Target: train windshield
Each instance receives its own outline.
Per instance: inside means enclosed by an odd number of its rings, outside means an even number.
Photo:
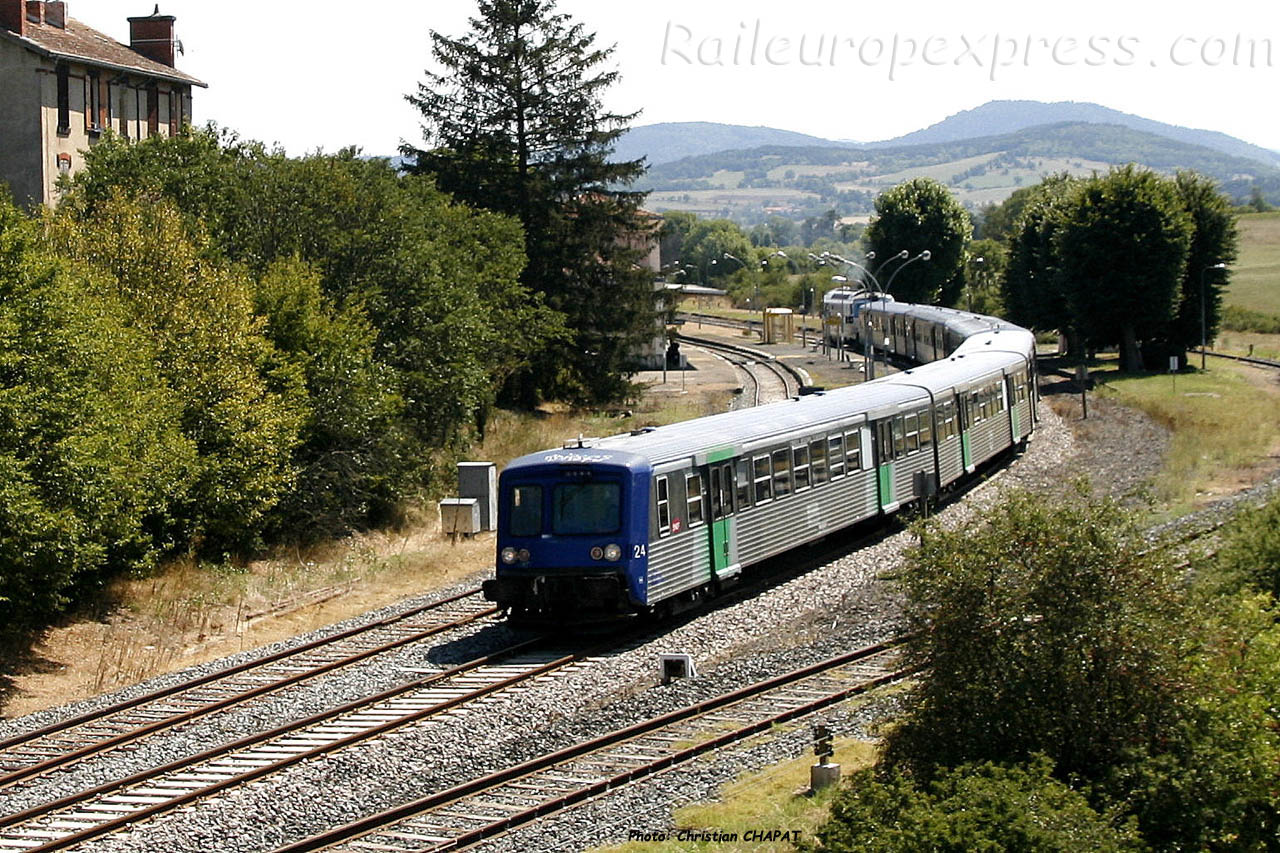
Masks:
[[[509,525],[510,535],[521,537],[536,536],[541,533],[542,519],[542,487],[537,485],[520,485],[512,489],[511,511]]]
[[[621,527],[621,487],[619,483],[594,482],[590,483],[563,483],[554,487],[552,502],[552,531],[558,535],[577,535],[608,534],[618,532]]]

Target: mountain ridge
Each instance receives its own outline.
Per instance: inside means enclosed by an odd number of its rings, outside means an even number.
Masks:
[[[951,115],[925,128],[891,139],[867,143],[841,141],[775,128],[700,122],[669,122],[639,126],[626,131],[615,146],[614,160],[629,160],[645,157],[653,167],[690,157],[735,150],[744,150],[770,145],[878,149],[989,137],[1062,122],[1118,125],[1262,163],[1280,169],[1280,153],[1219,132],[1168,124],[1088,102],[1061,101],[997,100]]]

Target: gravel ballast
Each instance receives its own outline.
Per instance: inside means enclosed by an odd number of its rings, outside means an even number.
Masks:
[[[912,536],[900,530],[845,556],[780,583],[746,601],[725,605],[678,624],[639,644],[585,662],[451,715],[410,726],[373,742],[297,766],[80,848],[86,851],[266,851],[362,815],[378,811],[754,681],[892,636],[898,626],[898,593],[884,578],[893,572]],[[188,754],[199,745],[229,740],[407,680],[406,672],[476,657],[511,637],[506,628],[490,626],[460,633],[446,646],[413,647],[264,700],[243,711],[213,717],[118,755],[109,756],[20,795],[26,804],[158,761],[165,754]],[[1013,487],[1053,493],[1069,488],[1078,474],[1088,472],[1097,491],[1124,496],[1159,469],[1167,438],[1159,427],[1126,411],[1092,414],[1088,448],[1075,439],[1070,425],[1042,404],[1041,421],[1028,451],[937,513],[944,524],[964,524]],[[719,787],[740,773],[804,754],[811,745],[807,727],[801,726],[664,774],[517,831],[485,848],[504,851],[569,850],[625,840],[630,829],[660,831],[671,828],[671,807],[714,797]],[[877,717],[893,713],[895,698],[843,706],[826,714],[839,735],[864,737]],[[656,658],[663,652],[689,653],[698,665],[699,678],[659,685]],[[25,730],[111,700],[107,697],[1,724],[0,734]],[[147,682],[116,697],[192,676],[190,670]],[[371,621],[395,609],[389,608],[361,617]],[[7,801],[6,793],[5,813],[23,807]],[[236,658],[267,654],[266,648]]]

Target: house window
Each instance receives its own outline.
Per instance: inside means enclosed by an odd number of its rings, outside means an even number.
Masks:
[[[169,136],[172,138],[177,136],[181,125],[181,95],[175,90],[169,91]]]
[[[127,102],[129,90],[127,86],[121,85],[118,90],[119,92],[119,101],[117,114],[119,119],[119,133],[124,139],[129,139],[129,127],[127,117]]]
[[[149,84],[146,90],[147,96],[147,136],[154,136],[158,134],[159,122],[159,90],[155,84]]]
[[[98,71],[90,69],[85,80],[86,97],[85,102],[85,115],[86,131],[93,133],[99,133],[108,126],[109,100],[109,83],[103,79]]]
[[[64,63],[59,63],[56,70],[57,104],[57,134],[65,136],[70,134],[70,104],[69,81],[69,67]]]

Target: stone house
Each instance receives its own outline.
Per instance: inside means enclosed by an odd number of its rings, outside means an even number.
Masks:
[[[61,174],[74,175],[83,165],[82,151],[89,149],[109,130],[131,140],[157,135],[174,136],[191,118],[192,88],[207,85],[173,67],[181,45],[174,38],[174,17],[160,14],[158,5],[152,15],[129,18],[130,44],[126,46],[68,16],[66,3],[61,0],[0,0],[0,181],[7,183],[15,200],[23,206],[57,203],[56,183]]]

